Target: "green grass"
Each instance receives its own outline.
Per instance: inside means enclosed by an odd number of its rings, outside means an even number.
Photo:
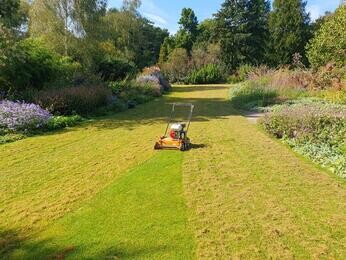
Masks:
[[[87,258],[100,259],[113,258],[117,257],[123,259],[190,259],[193,254],[193,246],[194,242],[191,230],[188,225],[186,207],[182,192],[181,171],[182,153],[176,152],[161,152],[112,184],[94,198],[86,203],[80,210],[68,215],[29,242],[14,252],[13,257],[19,259],[41,259],[48,256],[63,256],[75,259]]]
[[[34,257],[59,257],[103,259],[108,257],[131,258],[191,259],[198,258],[219,259],[242,258],[247,259],[280,258],[329,258],[344,259],[346,254],[346,188],[345,181],[299,157],[286,146],[271,138],[248,121],[236,111],[228,100],[229,86],[176,86],[172,94],[129,111],[83,124],[77,127],[56,133],[39,136],[0,146],[0,240],[1,256],[12,256],[20,259]],[[195,148],[185,153],[173,152],[155,152],[152,148],[155,140],[165,126],[165,120],[169,107],[163,104],[175,101],[195,103],[196,109],[190,135]]]

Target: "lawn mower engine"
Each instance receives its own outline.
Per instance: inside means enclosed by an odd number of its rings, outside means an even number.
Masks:
[[[172,124],[170,128],[170,136],[171,138],[176,140],[180,139],[184,139],[186,135],[186,132],[184,130],[186,126],[185,124],[175,123],[177,124]]]

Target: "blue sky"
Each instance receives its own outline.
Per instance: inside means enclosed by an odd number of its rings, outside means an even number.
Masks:
[[[158,26],[168,29],[171,33],[175,33],[179,29],[178,22],[182,8],[189,7],[193,9],[198,17],[199,21],[209,18],[219,9],[223,1],[224,0],[142,0],[142,5],[140,9],[140,13],[152,21]],[[340,3],[340,0],[307,0],[307,9],[310,14],[312,19],[315,20],[326,11],[334,11]],[[109,0],[109,7],[120,7],[123,0]]]

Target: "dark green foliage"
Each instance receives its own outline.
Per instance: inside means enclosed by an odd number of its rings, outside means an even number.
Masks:
[[[0,73],[0,78],[2,78],[6,86],[5,91],[15,92],[22,91],[29,89],[41,90],[47,83],[52,83],[60,77],[65,78],[71,77],[74,71],[78,69],[78,64],[73,63],[70,59],[59,56],[44,46],[40,41],[32,39],[27,39],[16,43],[13,47],[11,51],[4,61],[4,65]]]
[[[244,54],[245,53],[246,43],[247,39],[251,36],[246,30],[244,21],[246,21],[246,0],[234,1],[236,0],[226,0],[222,5],[222,7],[216,15],[217,25],[217,32],[220,39],[223,60],[230,68],[234,69],[238,67],[246,58]]]
[[[137,70],[134,64],[125,60],[116,58],[109,57],[102,60],[98,66],[98,72],[101,76],[101,78],[105,81],[115,81],[122,80],[136,73]]]
[[[220,66],[213,64],[208,64],[206,65],[200,69],[194,71],[189,75],[187,79],[187,83],[194,84],[209,84],[220,83],[224,81],[224,77],[222,69]]]
[[[141,69],[150,66],[154,65],[158,62],[160,54],[160,48],[164,41],[169,35],[168,30],[164,29],[154,26],[152,22],[146,19],[142,18],[142,24],[140,28],[139,28],[141,35],[139,42],[137,42],[138,46],[138,53],[136,58],[134,61],[137,66]]]
[[[224,61],[231,69],[235,69],[242,64],[258,64],[263,62],[264,52],[266,46],[267,28],[267,19],[269,11],[269,5],[268,1],[262,0],[242,0],[238,1],[234,0],[226,0],[222,5],[221,10],[216,15],[218,36],[221,44],[222,54]]]
[[[309,20],[310,22],[309,14],[305,11],[306,2],[301,0],[275,0],[273,4],[273,10],[270,15],[269,21],[270,41],[267,58],[270,60],[271,65],[276,66],[280,64],[289,64],[292,62],[292,58],[295,53],[299,53],[305,59],[305,47],[311,35],[309,28]]]
[[[162,64],[168,60],[169,56],[173,51],[175,47],[175,38],[170,36],[165,38],[163,43],[161,46],[160,51],[158,64]]]
[[[178,48],[182,48],[187,50],[189,54],[191,52],[194,41],[194,40],[191,34],[184,30],[179,30],[175,36],[175,47]]]
[[[198,20],[194,12],[191,8],[183,8],[182,10],[181,17],[179,21],[180,26],[181,24],[181,29],[189,33],[190,35],[195,36],[196,36],[197,32],[198,22]]]
[[[248,78],[249,73],[250,73],[256,68],[250,65],[243,65],[239,67],[236,72],[229,77],[227,81],[232,84],[237,83],[244,81]]]
[[[26,21],[27,17],[26,16],[25,9],[24,11],[21,7],[21,1],[19,0],[1,0],[0,3],[0,22],[4,25],[9,28],[16,28]]]
[[[182,10],[181,17],[179,21],[180,26],[180,30],[178,32],[175,37],[175,47],[178,48],[183,48],[187,50],[189,54],[190,53],[192,49],[192,47],[197,37],[198,33],[198,21],[196,16],[194,12],[191,8],[183,8]]]
[[[206,46],[212,43],[214,43],[218,41],[217,37],[216,36],[216,28],[217,24],[215,19],[207,19],[203,21],[198,25],[198,34],[195,44],[194,42],[194,46]]]
[[[267,48],[267,40],[269,36],[268,27],[268,20],[270,9],[270,2],[266,0],[249,0],[247,6],[248,10],[247,19],[247,31],[252,35],[248,39],[246,43],[248,47],[248,50],[246,54],[248,62],[253,65],[257,65],[266,63],[265,55]]]

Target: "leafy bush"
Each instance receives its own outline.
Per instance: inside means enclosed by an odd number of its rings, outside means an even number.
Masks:
[[[150,100],[154,97],[158,97],[162,95],[160,85],[155,85],[150,82],[138,82],[134,80],[130,81],[113,82],[109,84],[115,97],[127,103],[133,101],[139,104],[144,103]]]
[[[70,115],[75,113],[83,115],[91,113],[100,107],[107,106],[110,102],[112,98],[112,93],[110,89],[106,87],[102,86],[81,86],[79,87],[75,87],[59,89],[55,89],[40,91],[34,98],[35,102],[46,109],[55,114]]]
[[[329,62],[336,62],[338,67],[342,67],[346,65],[346,32],[345,28],[346,20],[346,5],[344,5],[339,7],[333,15],[331,15],[316,33],[314,38],[310,42],[307,48],[307,54],[309,61],[315,68],[323,66]]]
[[[59,79],[71,79],[73,74],[80,69],[80,64],[72,62],[70,58],[59,56],[44,46],[42,42],[32,39],[26,39],[16,43],[13,47],[13,49],[4,61],[4,65],[0,73],[0,77],[5,83],[6,87],[5,91],[13,91],[11,92],[22,91],[28,89],[42,89],[47,84]]]
[[[100,73],[101,77],[104,81],[116,81],[123,80],[128,77],[136,73],[137,70],[135,64],[126,60],[117,58],[113,58],[109,57],[104,59],[98,64],[98,73]]]
[[[4,100],[0,102],[0,128],[3,128],[15,131],[24,130],[31,130],[40,128],[48,124],[52,117],[52,115],[47,111],[43,109],[38,105],[25,103],[15,102]]]
[[[77,115],[72,115],[74,116],[56,116],[50,119],[47,124],[46,127],[46,129],[51,130],[61,129],[63,128],[70,127],[74,126],[83,121],[83,119],[81,116]]]
[[[273,109],[273,111],[261,119],[261,123],[267,131],[278,138],[282,138],[293,147],[297,151],[326,167],[331,168],[335,171],[346,176],[346,160],[343,153],[346,143],[346,106],[341,106],[333,105],[326,103],[307,100],[303,100],[278,106]]]
[[[242,109],[252,109],[256,107],[261,107],[269,105],[274,103],[278,95],[276,91],[262,85],[257,82],[253,81],[249,81],[247,82],[241,83],[235,86],[230,89],[230,100],[232,104],[235,108]]]
[[[187,83],[194,84],[208,84],[219,83],[223,81],[224,79],[224,75],[223,75],[221,67],[217,65],[213,64],[208,64],[204,66],[201,69],[193,71],[187,78]]]
[[[177,48],[171,53],[167,62],[161,65],[161,69],[165,77],[171,82],[185,82],[188,74],[189,74],[192,69],[190,60],[188,54],[186,50],[181,48]]]
[[[248,80],[248,76],[254,69],[254,67],[246,64],[239,67],[235,74],[229,76],[227,81],[232,84],[241,82],[246,80],[247,78]]]

